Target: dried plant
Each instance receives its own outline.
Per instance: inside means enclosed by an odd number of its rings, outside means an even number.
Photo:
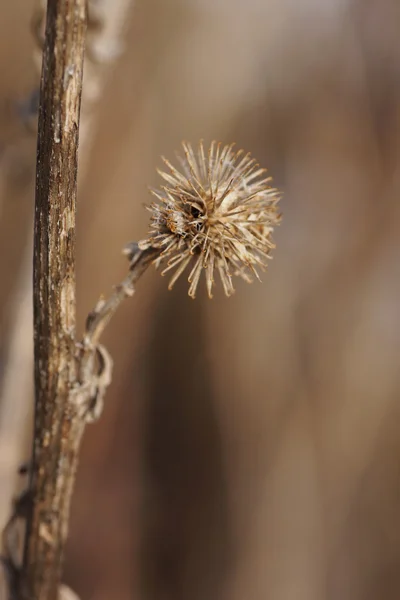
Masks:
[[[159,172],[167,184],[154,193],[158,200],[149,207],[152,216],[150,236],[138,244],[130,243],[125,250],[130,262],[128,275],[107,300],[101,299],[89,315],[81,342],[76,342],[75,321],[76,305],[75,282],[75,222],[78,138],[84,48],[86,39],[87,0],[49,0],[45,33],[38,127],[38,151],[35,206],[34,249],[34,309],[35,417],[33,451],[28,489],[15,503],[14,511],[4,533],[5,556],[3,560],[9,579],[10,596],[18,599],[53,600],[59,596],[64,549],[68,531],[70,504],[85,426],[100,416],[105,392],[111,380],[112,360],[100,342],[100,336],[123,300],[134,293],[134,285],[151,263],[166,264],[163,273],[174,270],[170,288],[191,262],[189,296],[195,297],[201,273],[205,272],[208,295],[212,296],[214,273],[218,271],[226,296],[233,294],[232,276],[237,275],[248,281],[258,275],[257,268],[265,268],[274,245],[270,236],[280,219],[277,207],[280,195],[250,155],[213,142],[207,154],[201,141],[196,155],[190,144],[183,144],[185,154],[179,171],[165,159],[169,172]],[[23,558],[20,566],[13,528],[22,521],[26,522]]]
[[[141,249],[160,248],[161,254],[155,261],[157,266],[168,262],[161,275],[175,270],[169,284],[170,289],[188,266],[193,264],[188,279],[190,284],[188,294],[194,299],[202,272],[204,270],[208,295],[211,299],[215,270],[219,273],[225,294],[229,297],[234,291],[231,275],[237,275],[251,283],[253,276],[259,277],[256,267],[265,268],[274,246],[271,237],[274,228],[280,221],[277,205],[280,195],[277,189],[271,187],[271,177],[264,177],[266,170],[260,168],[255,159],[241,150],[234,152],[234,144],[222,147],[221,143],[212,142],[206,155],[202,140],[196,154],[189,143],[183,143],[184,158],[178,156],[182,168],[179,172],[167,159],[162,158],[169,171],[158,171],[166,183],[159,191],[151,190],[158,200],[148,207],[152,214],[150,236],[138,244]]]
[[[48,421],[42,425],[37,420],[31,489],[21,497],[5,531],[7,554],[4,562],[14,587],[20,589],[37,589],[40,600],[47,600],[57,585],[69,517],[69,507],[55,510],[54,496],[60,488],[64,492],[58,499],[70,499],[73,491],[81,441],[85,425],[97,419],[102,411],[104,395],[112,377],[112,359],[99,341],[102,333],[124,299],[134,294],[136,282],[151,264],[167,263],[164,273],[176,267],[169,288],[193,259],[194,265],[189,276],[189,295],[194,299],[201,272],[205,271],[208,294],[212,296],[214,271],[218,270],[226,296],[233,294],[232,275],[239,275],[248,282],[257,274],[256,267],[264,268],[274,245],[270,237],[280,218],[277,208],[281,193],[270,185],[272,179],[263,177],[265,170],[258,167],[256,161],[242,151],[234,152],[232,145],[221,148],[221,144],[212,143],[206,156],[200,141],[197,158],[189,144],[184,143],[185,159],[181,160],[183,173],[179,172],[164,158],[171,173],[160,172],[167,184],[154,193],[159,201],[148,207],[152,214],[150,236],[139,243],[130,243],[124,250],[130,262],[129,274],[116,288],[108,300],[101,299],[87,318],[86,327],[82,340],[71,355],[64,349],[64,360],[70,363],[73,376],[70,385],[63,389],[62,395],[69,426],[69,437],[64,438],[63,445],[53,457],[62,468],[46,470],[48,451],[42,440],[49,440],[49,427],[63,418],[46,389],[40,390],[41,402],[45,408]],[[12,527],[18,519],[24,519],[31,514],[28,523],[26,549],[31,548],[32,557],[27,559],[21,578],[13,560]],[[40,504],[36,504],[36,496],[43,488],[37,483],[44,478],[47,482],[46,502],[52,521],[44,508],[44,498],[40,497]],[[41,345],[36,356],[42,357],[48,342],[42,335]],[[43,378],[43,364],[36,383],[37,391]],[[52,532],[43,537],[44,523],[48,531],[50,521]],[[54,376],[53,364],[49,363],[49,375]],[[36,505],[37,515],[33,521],[32,515]],[[41,319],[47,309],[41,307]],[[56,289],[58,301],[64,303]],[[59,444],[55,436],[52,445]],[[39,468],[41,475],[34,474]]]

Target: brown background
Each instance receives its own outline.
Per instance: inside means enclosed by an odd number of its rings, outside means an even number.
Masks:
[[[78,217],[78,295],[80,324],[99,296],[122,278],[127,267],[120,251],[126,242],[143,237],[147,230],[147,184],[156,184],[160,153],[172,157],[181,139],[232,142],[252,152],[284,191],[283,222],[276,235],[277,251],[262,285],[237,283],[237,294],[227,301],[220,291],[210,303],[202,293],[194,303],[187,297],[184,278],[171,293],[152,269],[139,284],[137,295],[124,306],[108,330],[105,342],[115,360],[115,372],[103,419],[87,431],[74,503],[65,579],[86,600],[266,600],[397,600],[400,596],[400,103],[400,4],[395,0],[138,0],[132,12],[125,53],[111,73],[96,116],[96,131],[88,168],[80,187]],[[0,24],[0,219],[2,373],[6,372],[13,309],[20,300],[13,292],[31,222],[35,145],[15,108],[36,85],[29,25],[31,4],[18,0],[2,5]]]

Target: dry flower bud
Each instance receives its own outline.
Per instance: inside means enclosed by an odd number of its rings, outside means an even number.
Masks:
[[[271,186],[271,177],[265,177],[266,169],[260,169],[255,160],[241,150],[235,152],[232,145],[222,147],[220,143],[212,142],[207,154],[201,141],[196,153],[189,143],[183,143],[184,157],[178,157],[182,168],[178,171],[166,158],[162,159],[168,170],[159,172],[165,183],[160,190],[151,190],[157,201],[147,207],[152,216],[149,237],[139,243],[139,248],[145,250],[151,247],[161,249],[161,253],[154,261],[157,266],[166,265],[162,273],[173,272],[169,285],[169,290],[187,267],[191,266],[189,277],[189,296],[194,298],[202,272],[204,272],[208,294],[211,299],[215,270],[219,274],[225,293],[228,297],[234,292],[231,275],[238,275],[250,283],[254,275],[259,278],[257,267],[264,269],[274,246],[271,237],[274,227],[281,221],[277,206],[281,194]]]

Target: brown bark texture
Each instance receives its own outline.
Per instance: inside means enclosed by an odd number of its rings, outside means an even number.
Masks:
[[[70,391],[76,376],[75,351],[75,228],[78,139],[86,23],[86,0],[49,0],[48,5],[41,83],[38,134],[34,238],[34,343],[35,365],[35,414],[30,512],[28,517],[21,586],[21,595],[38,600],[50,600],[57,598],[70,505],[71,490],[76,469],[79,447],[84,425],[79,418]]]

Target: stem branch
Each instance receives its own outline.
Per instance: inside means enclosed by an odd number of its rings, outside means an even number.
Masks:
[[[134,285],[145,271],[150,264],[161,252],[159,249],[150,248],[143,251],[136,248],[130,251],[130,269],[128,274],[124,280],[114,288],[114,292],[106,302],[102,298],[93,311],[88,316],[86,324],[86,330],[84,338],[84,343],[88,346],[96,346],[102,333],[124,299],[134,294]]]

